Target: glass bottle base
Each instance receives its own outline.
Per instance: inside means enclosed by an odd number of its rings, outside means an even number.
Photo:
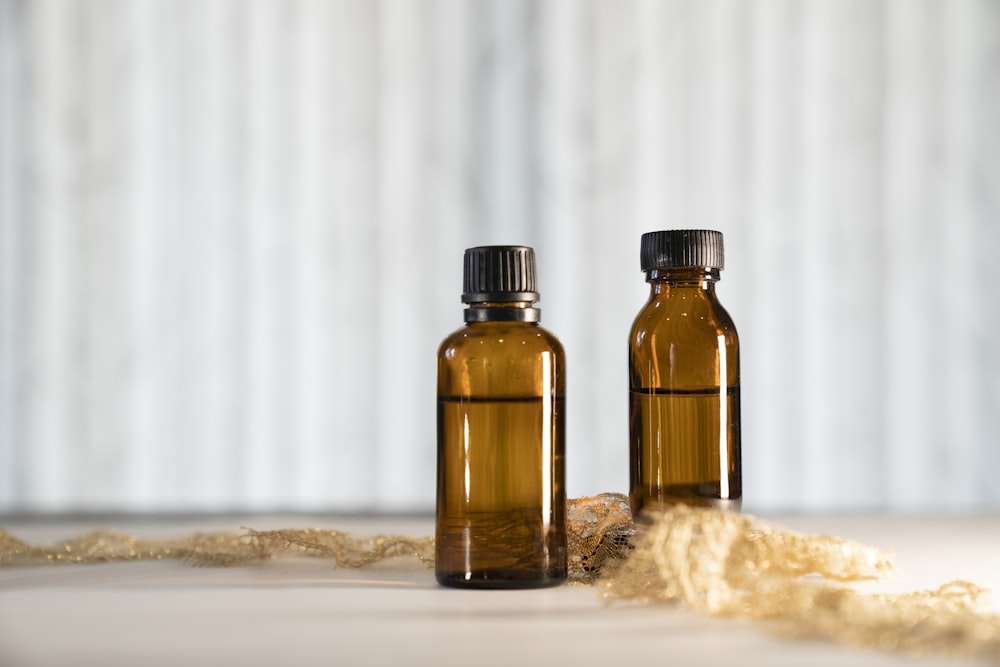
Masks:
[[[702,495],[699,491],[702,485],[676,485],[663,490],[663,494],[657,497],[650,497],[639,491],[633,492],[630,502],[634,520],[639,520],[644,513],[659,512],[667,511],[673,507],[679,505],[698,508],[707,508],[740,513],[742,508],[742,497],[721,498],[717,496],[707,495]]]
[[[483,589],[524,589],[554,587],[563,584],[566,579],[565,575],[542,578],[538,578],[537,573],[526,573],[522,571],[501,569],[491,569],[489,570],[475,570],[470,572],[436,573],[437,582],[444,586],[458,588]]]

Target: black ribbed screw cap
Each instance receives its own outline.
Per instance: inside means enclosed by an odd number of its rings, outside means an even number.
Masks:
[[[527,301],[534,302],[538,301],[535,255],[532,247],[520,246],[481,246],[467,249],[464,256],[464,276],[462,302],[467,303]]]
[[[644,233],[641,238],[640,259],[642,270],[662,269],[692,267],[724,268],[724,256],[723,233],[713,230],[670,230]]]

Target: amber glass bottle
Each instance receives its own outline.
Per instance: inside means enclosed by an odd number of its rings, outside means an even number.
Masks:
[[[649,300],[633,322],[629,344],[630,418],[630,501],[634,515],[645,509],[664,509],[674,503],[739,510],[742,501],[739,350],[737,332],[731,319],[716,297],[715,284],[724,265],[722,233],[708,230],[676,230],[645,233],[641,241],[641,266],[651,287]]]
[[[534,250],[519,246],[490,246],[467,249],[464,260],[465,326],[444,339],[438,351],[436,578],[442,584],[461,587],[522,588],[556,585],[566,580],[566,553],[564,467],[564,353],[558,338],[539,326]]]

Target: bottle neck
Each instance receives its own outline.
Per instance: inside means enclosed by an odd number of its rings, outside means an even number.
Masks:
[[[515,301],[511,302],[481,302],[469,304],[464,313],[464,319],[465,323],[498,321],[535,323],[540,322],[540,309],[535,307],[531,301]]]
[[[652,269],[646,272],[646,280],[651,286],[652,293],[658,293],[668,288],[691,288],[714,292],[715,284],[720,278],[720,272],[718,268],[704,267],[682,267],[684,268]]]

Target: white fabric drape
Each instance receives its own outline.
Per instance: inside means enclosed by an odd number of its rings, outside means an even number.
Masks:
[[[441,337],[461,324],[461,258],[465,246],[519,242],[536,246],[544,323],[567,345],[570,495],[627,490],[626,337],[647,290],[637,263],[642,231],[679,227],[719,228],[726,234],[727,266],[718,290],[740,329],[743,352],[743,451],[746,510],[960,510],[1000,507],[1000,261],[1000,4],[991,0],[842,2],[382,0],[0,2],[0,511],[95,509],[211,509],[428,510],[434,505],[434,354]]]

